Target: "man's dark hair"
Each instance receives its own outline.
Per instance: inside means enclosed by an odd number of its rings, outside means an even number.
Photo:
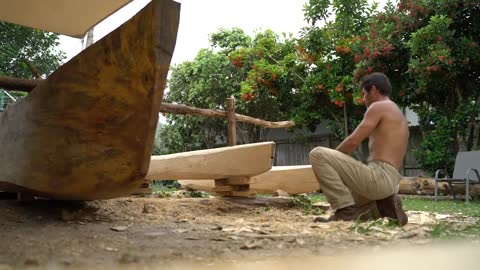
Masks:
[[[370,92],[371,88],[373,85],[378,89],[379,93],[385,96],[390,96],[392,91],[392,89],[390,81],[386,75],[382,73],[378,72],[373,73],[369,74],[361,78],[360,82],[361,82],[360,86],[362,90],[363,88],[368,92]]]

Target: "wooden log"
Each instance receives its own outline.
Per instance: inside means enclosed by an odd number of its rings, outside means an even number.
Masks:
[[[215,179],[228,178],[242,176],[251,176],[260,174],[270,170],[272,166],[273,154],[275,144],[271,142],[240,145],[236,146],[186,152],[168,155],[156,156],[151,157],[150,167],[146,178],[152,180],[160,180],[195,179]]]
[[[270,171],[254,176],[250,177],[250,190],[256,193],[274,193],[278,190],[282,190],[291,195],[313,192],[319,190],[320,187],[311,167],[311,165],[304,165],[300,166],[274,166]],[[200,179],[196,180],[192,179],[180,180],[179,183],[189,189],[211,192],[215,192],[215,180],[211,179]]]
[[[227,112],[222,110],[201,109],[181,104],[162,103],[159,111],[162,113],[183,114],[197,115],[202,116],[227,119]],[[0,87],[10,90],[29,92],[38,85],[42,84],[45,80],[40,79],[38,80],[34,80],[21,78],[17,78],[5,76],[0,76]],[[267,128],[290,128],[295,126],[294,121],[285,121],[273,122],[255,118],[239,114],[235,114],[235,120],[260,126]]]
[[[0,88],[3,88],[9,90],[15,90],[19,91],[30,92],[38,85],[44,82],[46,80],[36,80],[20,78],[16,78],[7,76],[1,76],[0,74]]]
[[[251,188],[259,193],[273,193],[279,190],[284,191],[291,195],[313,192],[319,190],[320,188],[319,184],[312,169],[311,165],[302,165],[298,166],[276,166],[266,173],[251,178]]]
[[[271,171],[252,177],[250,181],[250,189],[257,193],[273,193],[279,190],[285,191],[291,195],[318,191],[320,187],[309,165],[304,166],[287,166],[273,167]],[[430,196],[434,195],[434,181],[432,178],[412,177],[405,177],[400,181],[399,190],[399,194],[410,195],[421,195]],[[214,180],[208,179],[200,180],[180,180],[179,183],[187,188],[194,190],[199,190],[209,192],[214,192],[215,184]],[[440,182],[439,185],[439,192],[443,194],[451,194],[452,191],[447,183]],[[458,195],[464,195],[465,191],[465,184],[453,184],[453,191]],[[470,186],[470,195],[480,195],[480,184],[475,184]]]
[[[236,129],[235,108],[235,101],[233,97],[229,97],[231,98],[227,98],[227,110],[228,130],[228,144],[229,146],[233,146],[237,144]]]
[[[153,0],[133,18],[79,54],[37,85],[29,95],[13,105],[0,115],[0,140],[2,147],[0,154],[0,181],[20,187],[58,199],[82,200],[103,199],[129,195],[143,180],[148,170],[160,106],[174,48],[179,20],[180,4],[170,0]]]
[[[404,177],[400,182],[399,194],[422,195],[434,195],[435,182],[433,178],[413,177]],[[465,195],[465,184],[453,184],[453,193],[460,195]],[[445,194],[451,194],[452,191],[447,183],[443,182],[439,182],[439,192]],[[470,195],[480,195],[480,184],[470,185]]]

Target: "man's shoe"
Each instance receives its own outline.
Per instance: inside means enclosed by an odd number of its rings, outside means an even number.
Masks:
[[[407,224],[408,222],[408,217],[402,208],[402,203],[400,197],[396,194],[394,194],[384,199],[376,201],[377,207],[381,215],[384,217],[390,218],[398,221],[399,225],[403,226]]]
[[[376,207],[375,204],[365,204],[367,205],[359,206],[355,205],[349,206],[336,210],[334,214],[328,218],[319,217],[315,217],[314,222],[321,222],[342,221],[352,221],[356,220],[365,221],[369,220],[374,219],[373,215],[374,211],[372,207]]]

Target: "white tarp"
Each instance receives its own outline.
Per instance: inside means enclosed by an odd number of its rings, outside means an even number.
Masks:
[[[0,20],[57,33],[80,38],[84,37],[87,31],[101,21],[133,0],[0,0]]]

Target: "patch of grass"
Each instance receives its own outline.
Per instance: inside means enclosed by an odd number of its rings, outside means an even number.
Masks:
[[[308,196],[310,199],[312,203],[313,204],[319,202],[327,202],[325,195],[321,193],[312,193],[308,194]]]
[[[366,234],[370,232],[371,232],[373,227],[386,228],[391,228],[400,227],[397,220],[389,219],[381,219],[370,221],[362,221],[358,218],[350,228],[350,230],[354,231],[361,234]]]
[[[472,236],[480,236],[480,224],[475,224],[463,225],[459,224],[439,222],[433,226],[431,234],[433,238],[444,239],[452,239],[465,237]]]
[[[305,215],[313,214],[315,215],[319,215],[323,213],[321,209],[313,207],[313,203],[314,203],[311,197],[306,195],[300,194],[301,195],[297,195],[293,196],[293,202],[295,206],[302,209]]]
[[[462,215],[474,217],[480,217],[480,202],[478,199],[470,202],[471,203],[466,203],[460,200],[443,200],[436,202],[430,198],[403,198],[402,201],[405,209],[409,211],[422,211],[433,212],[443,214],[450,214],[461,213]],[[327,202],[324,194],[318,193],[312,193],[308,195],[312,202],[312,203],[321,202]]]
[[[173,192],[179,190],[176,187],[172,186],[168,186],[157,184],[152,184],[150,185],[153,192]]]
[[[450,214],[461,213],[462,215],[474,217],[480,217],[480,204],[478,201],[474,201],[467,204],[463,201],[448,200],[435,202],[433,199],[427,198],[405,198],[401,201],[403,201],[404,209],[412,211],[423,211],[439,213],[444,214]]]
[[[210,195],[208,193],[200,191],[189,191],[186,193],[186,197],[193,198],[208,198]]]

